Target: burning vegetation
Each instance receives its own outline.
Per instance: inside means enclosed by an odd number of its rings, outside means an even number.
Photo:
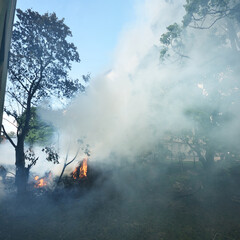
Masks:
[[[16,139],[12,139],[3,125],[1,130],[15,151],[16,165],[13,181],[7,175],[7,170],[0,166],[0,239],[104,239],[125,240],[158,239],[167,240],[240,239],[240,194],[239,190],[240,174],[240,130],[239,126],[240,88],[239,70],[240,42],[240,0],[188,0],[184,1],[148,0],[137,10],[141,15],[121,37],[125,40],[120,42],[115,55],[116,61],[109,65],[111,71],[100,75],[90,85],[85,75],[82,81],[71,77],[71,62],[80,62],[76,46],[66,40],[72,33],[62,18],[58,20],[55,14],[48,13],[41,15],[29,8],[25,13],[18,9],[14,28],[9,65],[6,105],[3,110],[9,117],[13,117],[16,128]],[[60,163],[57,158],[67,156],[61,160],[62,171],[53,178],[51,172],[44,175],[32,177],[32,182],[28,185],[29,174],[34,165],[36,170],[44,170],[44,165],[35,165],[38,158],[31,149],[43,145],[48,145],[43,149],[47,162]],[[53,124],[53,130],[47,123],[46,127],[40,122],[41,118]],[[55,99],[60,99],[59,109],[55,109]],[[4,162],[12,157],[0,154]],[[90,162],[89,145],[93,153]],[[86,154],[86,158],[78,158],[82,154]],[[46,131],[46,141],[42,138]],[[58,147],[54,151],[49,146]],[[70,104],[71,96],[75,100]],[[26,151],[28,145],[33,147]]]
[[[49,186],[52,181],[52,175],[51,171],[45,175],[45,177],[40,178],[38,175],[34,177],[35,182],[34,187],[37,188],[41,188]]]
[[[87,178],[88,164],[87,166],[88,159],[87,157],[83,159],[83,160],[78,167],[76,167],[74,171],[73,170],[72,175],[73,179],[77,180],[78,179],[83,179]]]

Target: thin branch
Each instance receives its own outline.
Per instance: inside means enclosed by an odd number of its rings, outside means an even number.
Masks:
[[[42,62],[41,60],[40,74],[39,79],[34,87],[34,85],[35,84],[32,85],[33,87],[31,90],[32,90],[31,96],[33,97],[33,96],[36,92],[39,86],[39,85],[43,78],[43,72],[51,62],[53,60],[50,58],[43,67]]]
[[[30,170],[31,167],[36,164],[36,163],[39,158],[40,157],[38,157],[34,159],[34,162],[33,160],[31,164],[28,164],[28,169]]]
[[[190,28],[199,29],[204,30],[205,29],[209,29],[219,20],[225,17],[226,16],[228,15],[224,15],[222,16],[221,16],[217,18],[207,27],[195,26],[189,25]]]
[[[58,180],[57,185],[59,185],[59,183],[60,183],[64,172],[67,166],[73,162],[77,157],[79,153],[80,149],[80,145],[76,153],[76,154],[72,160],[67,163],[68,156],[69,150],[70,149],[68,149],[64,164],[63,168]]]
[[[8,115],[13,117],[18,124],[19,124],[19,122],[16,115],[15,115],[9,111],[5,109],[4,108],[4,112]],[[5,120],[7,120],[6,118]]]
[[[171,41],[170,45],[171,45],[173,52],[183,58],[191,59],[190,58],[190,57],[186,55],[184,55],[177,51],[174,47],[172,41]]]
[[[20,78],[16,76],[14,72],[10,70],[11,73],[20,84],[28,94],[29,92],[29,91],[26,87],[22,82]]]
[[[180,57],[190,59],[190,57],[186,55],[184,55],[177,51],[173,48],[172,47],[173,52],[180,56]]]
[[[13,126],[17,128],[17,126],[7,119],[6,118],[2,118]]]
[[[4,125],[2,125],[2,130],[4,131],[2,131],[6,137],[15,149],[17,146],[16,145],[7,133],[5,129]]]
[[[27,109],[26,108],[23,104],[22,102],[21,104],[21,102],[14,93],[13,93],[9,91],[6,92],[9,94],[10,94],[10,96],[16,100],[18,104],[19,103],[23,109]]]
[[[66,163],[66,167],[67,166],[73,162],[77,157],[79,153],[80,149],[80,147],[79,147],[76,154],[72,160],[70,162]]]

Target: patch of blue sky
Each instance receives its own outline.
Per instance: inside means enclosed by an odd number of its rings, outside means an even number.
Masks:
[[[71,29],[73,36],[70,40],[77,46],[81,60],[81,64],[74,64],[70,75],[79,79],[84,74],[91,73],[91,76],[94,77],[99,74],[106,72],[111,68],[111,63],[113,60],[113,53],[118,41],[120,35],[124,28],[135,19],[135,4],[144,1],[142,0],[67,0],[17,0],[17,8],[24,10],[30,8],[41,13],[42,14],[46,12],[55,12],[59,18],[65,18],[65,22]]]

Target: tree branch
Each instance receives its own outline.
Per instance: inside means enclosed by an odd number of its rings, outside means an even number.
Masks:
[[[36,164],[36,163],[39,158],[40,157],[38,157],[34,159],[34,162],[33,160],[31,164],[28,164],[28,169],[29,171],[31,167]]]
[[[73,162],[75,160],[79,153],[80,149],[80,147],[79,147],[76,154],[72,160],[70,162],[66,163],[66,167],[67,166]]]
[[[17,126],[7,119],[6,118],[2,118],[13,126],[17,128]]]
[[[14,95],[16,94],[9,91],[6,92],[9,94],[10,94],[10,96],[16,100],[18,104],[19,103],[23,109],[27,109],[26,108],[23,104],[17,97],[18,96]]]
[[[16,145],[7,133],[5,129],[4,125],[2,125],[2,131],[3,133],[12,145],[14,148],[18,147]]]
[[[4,112],[8,115],[12,116],[18,124],[20,124],[16,115],[17,115],[17,112],[15,116],[14,113],[11,112],[5,108],[4,107]],[[17,126],[16,125],[16,127],[17,127]]]
[[[20,78],[16,76],[14,72],[11,70],[10,71],[11,73],[14,77],[20,84],[27,93],[29,93],[29,91],[26,87],[22,82]]]
[[[76,154],[72,160],[67,163],[68,156],[69,150],[68,150],[65,160],[63,168],[58,180],[57,185],[59,185],[59,183],[60,183],[64,172],[67,166],[71,164],[76,158],[78,156],[80,149],[80,145],[76,153]]]
[[[218,21],[223,18],[227,16],[228,15],[225,15],[221,16],[217,18],[207,27],[195,26],[189,25],[189,27],[195,29],[199,29],[204,30],[205,29],[209,29]]]

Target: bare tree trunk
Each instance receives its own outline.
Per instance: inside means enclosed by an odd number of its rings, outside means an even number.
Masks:
[[[17,189],[17,193],[22,194],[26,192],[29,175],[29,168],[25,168],[25,161],[24,144],[25,138],[29,130],[29,126],[31,117],[31,95],[29,95],[28,98],[27,102],[26,115],[23,126],[22,125],[19,129],[18,127],[17,138],[17,144],[15,149],[16,159],[15,166],[16,164],[16,175],[15,182]]]
[[[16,158],[16,163],[15,161],[16,169],[16,173],[15,182],[17,189],[18,194],[22,194],[26,192],[27,188],[27,184],[29,175],[29,169],[25,167],[25,163],[24,146],[24,142],[21,135],[20,137],[19,135],[18,141],[15,152]]]

